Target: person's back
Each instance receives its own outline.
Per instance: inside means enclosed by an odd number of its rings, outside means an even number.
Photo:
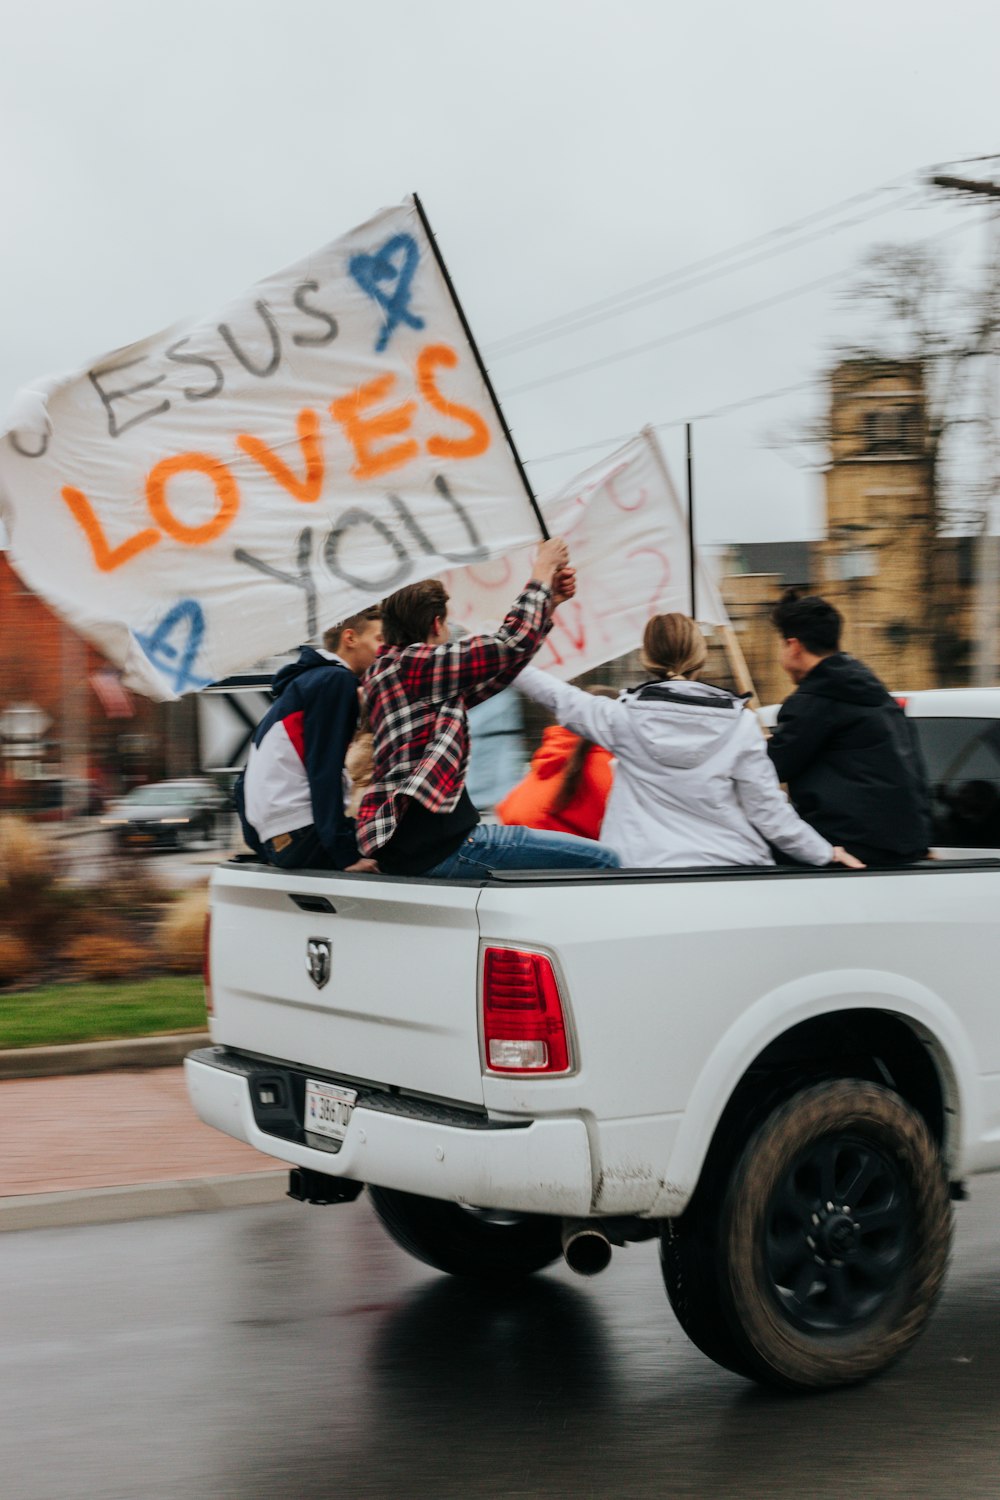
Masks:
[[[800,816],[825,837],[844,846],[868,864],[899,864],[922,858],[930,840],[929,793],[912,732],[902,709],[867,665],[839,650],[841,617],[833,606],[818,597],[788,594],[771,616],[782,637],[782,662],[798,688],[783,705],[768,748],[771,759]]]
[[[247,843],[262,859],[282,867],[347,869],[359,861],[353,822],[345,813],[344,762],[358,719],[358,675],[373,661],[381,640],[380,610],[375,606],[326,631],[323,650],[303,646],[297,661],[277,672],[271,690],[277,700],[254,732],[244,772],[236,785],[235,801]]]
[[[755,718],[736,694],[696,680],[707,654],[704,639],[695,622],[677,613],[655,616],[647,625],[643,643],[644,663],[657,677],[613,702],[596,698],[529,667],[517,682],[520,689],[553,712],[563,725],[599,743],[616,757],[614,781],[601,830],[601,840],[615,849],[626,866],[667,867],[773,864],[769,841],[796,860],[820,866],[843,855],[797,816],[780,790]]]
[[[599,835],[613,778],[612,757],[609,752],[556,724],[544,730],[540,747],[534,754],[528,775],[496,805],[495,812],[499,822],[597,839]]]
[[[616,772],[601,831],[602,839],[618,851],[625,865],[670,867],[772,864],[767,838],[781,833],[763,810],[757,779],[765,752],[760,731],[740,696],[697,680],[649,682],[630,693],[616,707],[619,719],[611,748],[616,757]],[[796,858],[823,864],[831,857],[825,840],[811,839],[803,828],[792,845]],[[763,822],[764,834],[754,825]],[[777,786],[766,789],[773,797]]]
[[[386,646],[364,679],[364,697],[373,739],[373,779],[358,809],[358,845],[385,873],[450,878],[476,877],[493,868],[614,868],[617,858],[597,843],[534,830],[483,825],[465,786],[469,749],[467,710],[506,688],[547,637],[554,610],[576,590],[564,542],[552,538],[538,547],[532,576],[496,632],[451,639],[447,615],[448,594],[438,579],[406,586],[382,602]]]

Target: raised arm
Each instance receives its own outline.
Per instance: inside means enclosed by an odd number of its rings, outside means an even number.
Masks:
[[[436,645],[414,645],[401,652],[399,670],[405,689],[412,695],[446,701],[460,696],[471,707],[506,687],[540,647],[551,628],[555,580],[568,561],[566,545],[560,538],[541,544],[534,562],[532,581],[524,588],[495,634],[473,635]]]
[[[521,672],[516,681],[518,691],[548,709],[561,725],[616,754],[626,711],[621,704],[608,698],[595,696],[555,678],[551,674],[529,666]]]

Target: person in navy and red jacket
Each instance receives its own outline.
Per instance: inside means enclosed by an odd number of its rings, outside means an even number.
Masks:
[[[281,868],[372,869],[375,865],[359,856],[353,820],[345,813],[344,761],[358,722],[358,679],[374,661],[382,642],[381,609],[374,605],[325,632],[323,650],[302,647],[297,661],[279,670],[271,685],[276,701],[254,732],[245,769],[236,785],[235,800],[247,845],[262,859]]]

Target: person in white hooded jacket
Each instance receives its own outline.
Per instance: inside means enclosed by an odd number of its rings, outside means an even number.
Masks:
[[[560,724],[607,749],[616,759],[614,779],[601,830],[601,841],[615,849],[625,867],[673,867],[775,864],[768,842],[793,860],[816,866],[835,862],[862,869],[860,861],[831,844],[797,815],[781,789],[755,716],[745,709],[744,700],[728,691],[696,680],[708,654],[704,636],[695,622],[683,614],[656,615],[648,622],[643,639],[643,664],[654,680],[622,693],[616,701],[593,696],[530,666],[516,678],[517,689],[552,712]]]

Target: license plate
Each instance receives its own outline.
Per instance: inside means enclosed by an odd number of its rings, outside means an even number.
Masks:
[[[146,833],[131,833],[127,836],[130,843],[149,843],[153,841],[153,835]]]
[[[357,1096],[357,1091],[315,1080],[307,1079],[305,1097],[305,1132],[340,1141],[345,1138]]]

